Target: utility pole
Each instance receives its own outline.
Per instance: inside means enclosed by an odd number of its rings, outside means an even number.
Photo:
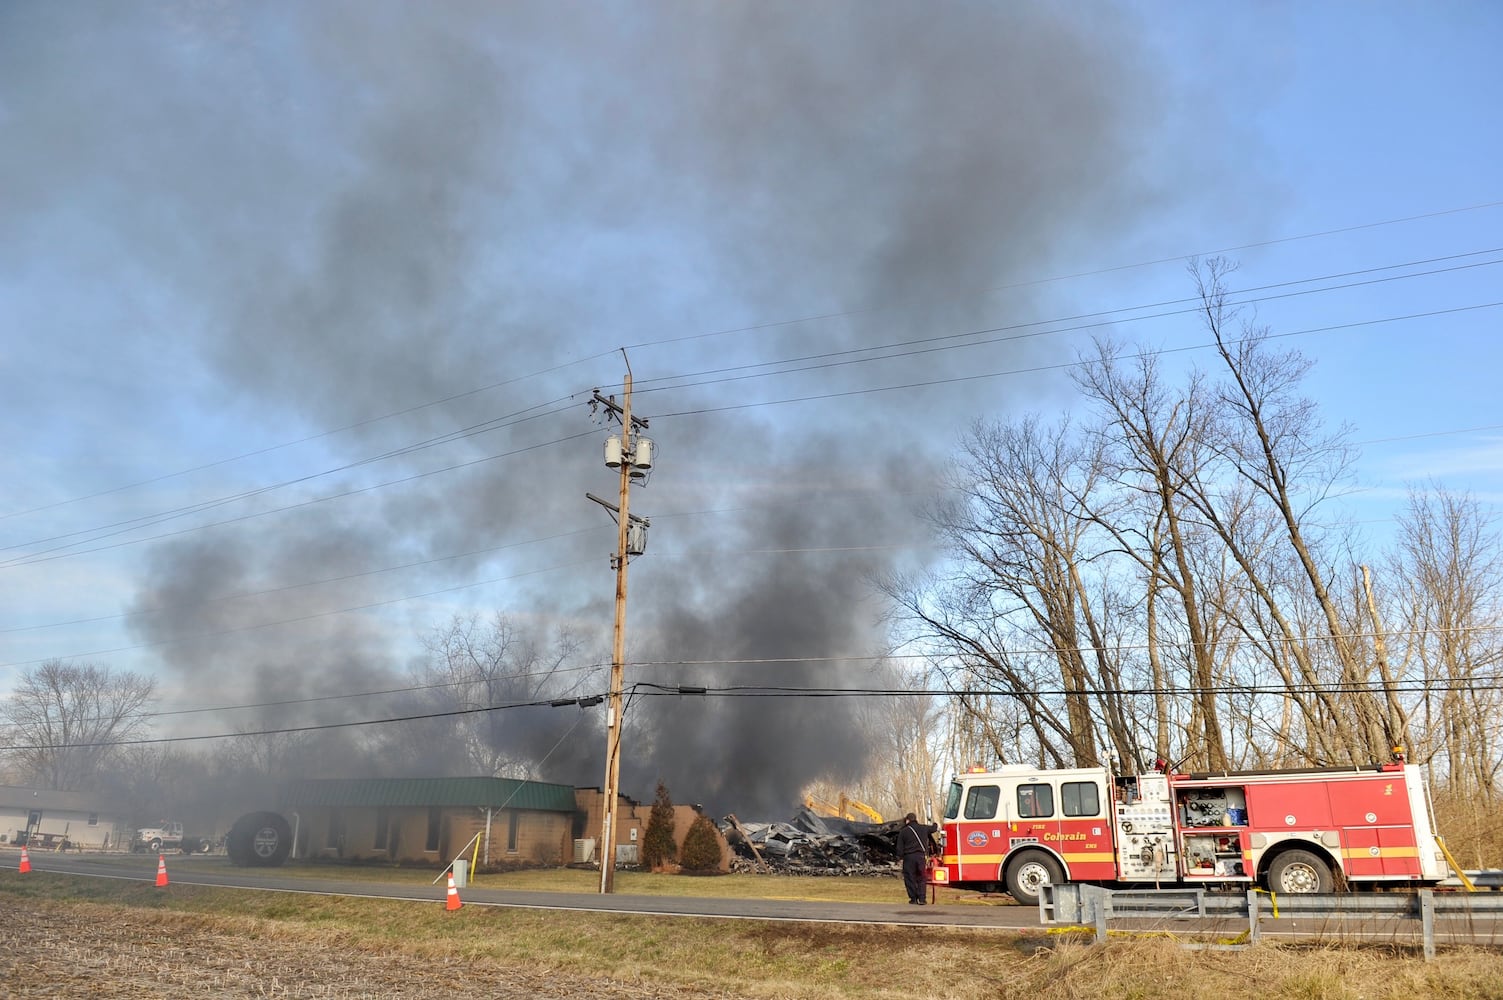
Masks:
[[[616,817],[619,789],[625,648],[625,623],[627,592],[627,569],[629,557],[644,552],[648,520],[629,514],[630,487],[634,478],[643,478],[652,465],[653,442],[636,434],[638,428],[646,428],[649,422],[631,415],[632,377],[628,360],[621,405],[613,397],[604,397],[596,389],[591,406],[605,409],[607,420],[618,419],[623,427],[620,438],[613,436],[606,441],[606,465],[619,470],[618,504],[611,504],[589,493],[586,497],[613,512],[618,525],[617,551],[612,560],[616,575],[615,607],[612,660],[608,700],[606,762],[602,793],[603,807],[600,855],[601,871],[600,894],[613,893],[615,858]]]

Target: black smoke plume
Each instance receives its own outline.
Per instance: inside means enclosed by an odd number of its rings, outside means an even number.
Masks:
[[[610,475],[584,405],[595,385],[615,394],[629,359],[661,461],[632,503],[653,520],[648,553],[632,564],[629,658],[683,665],[633,668],[627,680],[768,688],[880,686],[881,615],[865,579],[901,560],[923,564],[923,532],[913,516],[964,420],[1047,390],[1015,380],[945,381],[1062,356],[1064,349],[1016,340],[942,352],[876,348],[1036,319],[1040,298],[1015,285],[1131,226],[1163,191],[1140,172],[1145,149],[1164,134],[1157,83],[1125,14],[1053,4],[822,2],[412,4],[364,0],[321,3],[14,4],[0,18],[0,71],[8,125],[34,138],[0,159],[0,213],[20,235],[0,248],[14,253],[66,211],[87,219],[99,293],[123,301],[148,286],[147,322],[99,332],[101,356],[140,371],[140,412],[165,425],[178,409],[213,413],[221,458],[255,446],[337,431],[179,483],[192,500],[291,483],[173,523],[228,523],[152,543],[137,566],[136,629],[187,704],[280,703],[221,716],[226,728],[372,719],[432,704],[419,698],[307,700],[401,686],[422,655],[415,639],[458,609],[501,611],[542,637],[563,624],[587,638],[586,663],[609,650],[614,526],[583,494],[611,494]],[[754,813],[786,807],[813,777],[859,773],[879,741],[855,722],[852,699],[646,697],[633,699],[626,791],[646,799],[661,775],[678,799]],[[542,708],[514,727],[542,755],[572,732],[540,778],[598,784],[600,730]],[[303,760],[323,773],[457,766],[446,755],[374,754],[357,730]],[[772,377],[736,366],[797,358],[803,371]]]

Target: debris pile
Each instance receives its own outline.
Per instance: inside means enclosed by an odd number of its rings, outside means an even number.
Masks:
[[[900,871],[900,860],[895,852],[896,836],[901,824],[894,822],[879,824],[859,822],[820,816],[805,807],[787,822],[773,823],[741,822],[732,815],[725,818],[721,829],[734,852],[730,867],[733,872],[764,872],[809,875],[890,875]]]

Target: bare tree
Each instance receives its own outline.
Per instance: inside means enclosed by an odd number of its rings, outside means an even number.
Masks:
[[[1110,604],[1119,598],[1099,570],[1083,569],[1083,562],[1098,554],[1079,498],[1092,495],[1103,477],[1098,455],[1074,436],[1068,423],[1050,427],[1030,417],[1011,424],[976,424],[962,443],[962,456],[952,477],[954,499],[935,507],[930,518],[952,555],[951,571],[941,580],[888,582],[885,586],[912,638],[935,650],[935,671],[955,693],[954,706],[973,717],[972,731],[995,759],[1065,766],[1100,764],[1103,740],[1122,757],[1137,756],[1119,691],[1122,669],[1110,631],[1120,615]],[[997,699],[1011,700],[1021,723],[1011,733],[998,726]]]
[[[1330,514],[1330,501],[1349,484],[1353,454],[1345,430],[1327,431],[1313,402],[1301,394],[1310,364],[1299,352],[1274,348],[1273,334],[1244,320],[1227,298],[1228,263],[1218,259],[1192,265],[1202,320],[1212,338],[1216,365],[1171,382],[1150,352],[1133,356],[1104,341],[1085,359],[1076,380],[1095,412],[1079,422],[1043,427],[1035,418],[975,427],[961,442],[950,493],[931,518],[951,560],[930,578],[888,584],[903,637],[928,654],[952,695],[951,735],[958,757],[1046,765],[1097,763],[1108,749],[1125,762],[1149,744],[1162,756],[1213,768],[1368,762],[1387,758],[1394,745],[1413,746],[1464,786],[1492,796],[1503,767],[1503,706],[1487,681],[1503,654],[1496,637],[1501,539],[1474,503],[1441,492],[1413,501],[1388,581],[1374,581],[1349,526]],[[1417,678],[1427,685],[1423,699],[1405,692]]]
[[[1131,512],[1142,505],[1147,508],[1135,517],[1110,508],[1092,510],[1089,515],[1116,539],[1120,552],[1138,562],[1151,594],[1167,593],[1176,605],[1178,625],[1183,629],[1193,711],[1187,733],[1190,756],[1217,770],[1228,766],[1217,702],[1217,650],[1214,642],[1216,605],[1206,599],[1215,579],[1203,584],[1197,563],[1203,544],[1185,484],[1202,478],[1204,467],[1214,459],[1206,446],[1210,403],[1198,376],[1194,376],[1185,390],[1178,393],[1162,382],[1154,355],[1140,353],[1131,367],[1122,365],[1113,346],[1098,342],[1096,357],[1078,370],[1077,383],[1102,406],[1107,420],[1099,430],[1111,477],[1130,497],[1121,510]],[[1158,639],[1159,619],[1151,621]],[[1153,653],[1163,655],[1156,640]],[[1155,610],[1168,608],[1155,600]]]
[[[1226,376],[1218,392],[1219,414],[1210,443],[1242,486],[1248,490],[1249,509],[1265,515],[1279,530],[1282,544],[1297,566],[1298,582],[1286,578],[1285,587],[1298,586],[1319,616],[1321,641],[1309,643],[1310,631],[1295,628],[1285,609],[1287,600],[1244,543],[1246,535],[1229,517],[1219,489],[1210,481],[1197,494],[1197,506],[1237,560],[1285,641],[1285,648],[1306,680],[1318,677],[1317,656],[1329,655],[1334,661],[1341,709],[1329,712],[1321,722],[1337,726],[1352,763],[1386,758],[1392,746],[1406,742],[1401,720],[1370,688],[1375,670],[1353,638],[1354,610],[1343,607],[1330,587],[1331,567],[1323,564],[1319,549],[1320,526],[1314,511],[1345,482],[1354,456],[1343,432],[1324,432],[1314,403],[1298,393],[1310,363],[1296,351],[1276,351],[1269,345],[1269,332],[1239,319],[1229,302],[1225,279],[1233,267],[1222,258],[1191,264],[1204,322],[1214,341]],[[1332,687],[1315,681],[1315,689]]]
[[[877,743],[880,755],[852,790],[857,798],[891,818],[913,809],[921,815],[935,815],[934,793],[944,779],[940,753],[943,701],[926,692],[930,684],[927,669],[901,670],[889,661],[878,665],[882,675],[889,677],[891,687],[909,692],[901,696],[863,699],[858,715],[859,722],[872,733],[880,734]],[[847,790],[829,786],[816,793],[827,800]]]
[[[160,820],[181,820],[190,826],[193,834],[212,832],[223,821],[216,803],[232,788],[237,795],[246,792],[246,785],[241,776],[212,773],[212,757],[198,749],[190,750],[168,744],[135,744],[124,748],[101,769],[98,785],[107,798],[126,808],[136,826]]]
[[[489,709],[571,695],[589,678],[585,672],[570,673],[565,667],[581,646],[569,631],[559,632],[547,646],[524,633],[498,612],[488,619],[455,615],[446,625],[435,628],[425,641],[429,655],[420,676],[432,690],[431,704],[437,708],[464,712],[443,725],[451,739],[459,740],[464,763],[479,774],[527,777],[544,748],[534,738],[520,739],[518,716]]]
[[[0,711],[8,736],[10,754],[23,781],[53,790],[88,790],[94,787],[103,769],[119,751],[122,742],[140,737],[147,730],[147,717],[142,714],[155,693],[155,680],[142,675],[93,664],[75,664],[51,659],[24,675]]]
[[[1498,631],[1503,594],[1503,560],[1496,520],[1473,498],[1436,488],[1427,493],[1411,491],[1406,512],[1401,518],[1398,545],[1391,564],[1392,575],[1403,588],[1391,601],[1399,628],[1390,645],[1422,682],[1423,694],[1417,707],[1423,740],[1414,748],[1416,760],[1438,761],[1454,793],[1489,800],[1497,798],[1503,758],[1503,702],[1494,682],[1503,653]]]

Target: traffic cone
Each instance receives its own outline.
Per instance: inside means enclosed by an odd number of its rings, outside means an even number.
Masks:
[[[156,887],[164,887],[169,884],[169,880],[167,870],[165,864],[165,858],[163,854],[159,854],[159,863],[155,883]]]
[[[448,911],[454,911],[460,909],[462,905],[457,889],[452,869],[448,875],[446,909]]]
[[[27,847],[23,845],[21,849],[21,854],[18,871],[20,873],[28,873],[32,870]]]

